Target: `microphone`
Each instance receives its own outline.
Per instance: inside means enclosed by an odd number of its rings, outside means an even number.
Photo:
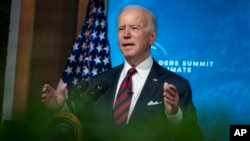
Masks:
[[[83,95],[89,86],[89,83],[87,81],[83,80],[81,80],[78,84],[74,86],[72,90],[69,91],[69,95],[67,101],[66,99],[66,103],[68,107],[72,113],[76,113],[77,112],[77,108],[75,104],[76,104],[77,100],[80,100],[78,99],[82,96],[80,95]]]
[[[77,99],[83,95],[83,94],[87,89],[89,86],[89,85],[88,81],[84,80],[81,80],[76,86],[75,85],[73,89],[69,91],[69,95],[68,99],[71,100],[73,100],[77,98]]]
[[[101,82],[94,88],[89,91],[88,91],[86,100],[85,101],[86,104],[88,104],[93,101],[96,101],[99,97],[100,95],[104,94],[104,93],[109,87],[109,86],[108,82],[104,81]]]

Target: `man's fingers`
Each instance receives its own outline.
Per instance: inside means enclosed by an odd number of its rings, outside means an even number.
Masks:
[[[173,96],[168,93],[164,93],[164,97],[169,100],[172,101],[175,99]]]
[[[45,96],[48,94],[44,93],[41,95],[41,99],[42,97],[43,99],[47,97]]]
[[[172,84],[168,84],[168,89],[167,90],[172,94],[177,94],[177,90],[175,86]]]
[[[164,89],[163,87],[164,91],[164,98],[165,102],[172,106],[175,106],[178,102],[178,96],[179,98],[178,93],[178,92],[176,88],[173,84],[170,84],[166,82],[164,84]]]
[[[175,97],[178,93],[176,87],[172,84],[168,84],[170,83],[165,82],[163,86],[164,93],[168,93],[173,96]]]
[[[41,100],[44,104],[46,102],[49,97],[53,96],[53,88],[48,84],[44,84],[44,88],[43,86],[42,91]]]
[[[170,100],[165,98],[165,102],[170,105],[173,106],[177,105],[176,104],[175,101]]]
[[[166,89],[167,91],[168,85],[168,83],[166,82],[164,82],[163,87],[164,92]]]
[[[176,112],[176,110],[178,106],[179,101],[179,97],[177,89],[173,84],[168,84],[170,83],[165,82],[163,86],[163,90],[164,100],[165,107],[168,113],[170,113],[175,114]]]
[[[49,92],[50,90],[51,92],[52,88],[49,84],[45,84],[44,86],[45,90]]]
[[[41,100],[43,104],[44,103],[46,102],[46,98],[47,94],[45,93],[44,92],[41,96]]]
[[[47,92],[47,88],[45,87],[42,88],[42,93],[46,93]]]
[[[42,93],[45,94],[50,94],[48,93],[52,90],[51,89],[50,85],[47,84],[46,83],[42,89]]]

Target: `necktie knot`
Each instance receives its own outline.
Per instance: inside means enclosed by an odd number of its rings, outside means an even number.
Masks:
[[[137,72],[138,71],[134,68],[130,68],[127,73],[128,76],[131,76]]]

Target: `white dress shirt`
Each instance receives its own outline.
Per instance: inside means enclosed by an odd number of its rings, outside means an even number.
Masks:
[[[139,97],[141,93],[143,87],[145,83],[151,69],[153,64],[153,60],[151,56],[149,56],[149,57],[137,66],[135,67],[137,71],[132,77],[132,81],[133,93],[128,117],[127,122],[127,124],[131,116],[132,112]],[[132,66],[129,65],[125,60],[124,65],[124,66],[119,79],[116,91],[116,94],[115,99],[116,99],[118,91],[119,88],[128,71]],[[166,115],[170,121],[177,123],[182,119],[182,112],[180,108],[179,109],[176,115],[167,115],[167,112]],[[115,103],[115,100],[114,101]]]

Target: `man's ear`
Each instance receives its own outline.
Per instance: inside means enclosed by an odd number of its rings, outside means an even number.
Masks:
[[[154,28],[152,29],[151,30],[150,43],[151,45],[155,42],[156,38],[156,29]]]

